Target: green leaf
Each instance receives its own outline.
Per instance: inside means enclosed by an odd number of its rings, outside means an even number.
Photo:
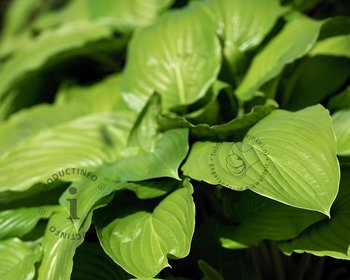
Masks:
[[[241,0],[237,0],[233,1],[229,0],[207,0],[201,5],[212,18],[212,20],[216,26],[218,35],[223,42],[223,54],[225,59],[233,70],[233,74],[238,74],[242,75],[240,67],[245,62],[244,52],[248,51],[259,45],[274,25],[279,17],[285,10],[280,5],[278,0],[269,0],[265,1],[253,0],[249,1]]]
[[[91,18],[97,19],[113,27],[119,32],[128,33],[138,28],[147,26],[154,22],[157,17],[162,11],[171,6],[174,0],[150,0],[146,1],[140,0],[101,0],[97,1],[93,0],[87,0],[88,7]]]
[[[54,206],[42,205],[44,206],[27,208],[12,209],[0,212],[0,239],[6,239],[12,237],[22,237],[33,229],[39,221],[41,219],[45,219],[49,218],[58,206]]]
[[[305,11],[309,10],[320,4],[321,1],[322,3],[322,0],[294,0],[286,2],[288,3],[290,2],[290,3],[293,7],[294,8],[298,10]]]
[[[24,279],[29,280],[34,279],[35,273],[35,263],[39,261],[41,257],[41,249],[37,242],[24,242],[17,238],[11,238],[13,239],[1,240],[0,243],[0,278],[4,280],[13,280]]]
[[[28,26],[30,26],[31,17],[35,11],[40,5],[41,0],[12,0],[9,4],[4,14],[3,27],[1,31],[0,44],[0,57],[5,58],[16,50],[30,42],[31,36],[30,32],[28,32]]]
[[[256,55],[246,75],[236,91],[236,94],[239,99],[246,101],[250,99],[255,95],[257,90],[265,83],[280,73],[284,66],[305,55],[310,50],[317,40],[322,22],[313,20],[306,18],[296,18],[286,24],[282,31],[271,40],[261,52]]]
[[[154,22],[158,15],[161,13],[173,3],[173,0],[151,0],[146,2],[138,0],[102,0],[98,1],[88,0],[74,0],[67,3],[59,9],[53,10],[40,15],[34,22],[34,26],[36,29],[43,30],[64,24],[68,22],[76,22],[85,20],[96,21],[118,32],[125,33],[129,33],[141,27],[147,26]]]
[[[224,41],[225,49],[235,48],[242,52],[249,50],[260,44],[276,22],[278,17],[286,10],[280,6],[279,1],[275,0],[270,0],[262,2],[257,0],[246,1],[242,0],[233,1],[227,0],[206,0],[208,11],[212,13],[217,24],[218,34]]]
[[[102,175],[115,181],[140,181],[154,178],[167,177],[179,179],[178,172],[179,166],[186,156],[188,151],[188,129],[177,129],[169,130],[163,133],[158,133],[158,126],[156,122],[156,118],[160,110],[160,100],[158,95],[153,95],[143,110],[139,115],[130,134],[127,147],[120,155],[119,159],[115,163],[102,167],[101,171]]]
[[[177,184],[179,183],[178,181],[167,178],[160,178],[156,180],[150,180],[132,183],[129,183],[125,184],[125,188],[129,190],[134,192],[139,199],[150,199],[162,196],[166,194],[172,190],[176,188]]]
[[[234,201],[230,200],[230,204],[226,203],[225,207],[239,216],[239,225],[235,227],[227,227],[224,232],[220,235],[220,240],[224,248],[233,249],[239,249],[259,245],[259,243],[266,239],[275,240],[285,240],[296,237],[304,230],[312,224],[319,221],[325,217],[325,216],[317,212],[295,208],[255,194],[248,191],[240,193],[230,193]]]
[[[133,275],[140,278],[150,278],[155,276],[164,268],[169,266],[167,257],[178,258],[183,258],[189,253],[192,236],[194,231],[195,215],[195,206],[191,195],[193,191],[192,187],[189,182],[185,182],[184,187],[177,190],[169,195],[156,207],[152,213],[141,211],[122,217],[118,218],[104,228],[98,230],[98,235],[101,243],[106,253],[119,265],[128,272]]]
[[[302,108],[320,103],[327,97],[337,92],[343,87],[350,75],[350,60],[344,59],[340,57],[328,56],[315,56],[307,59],[301,62],[301,64],[296,69],[283,90],[282,97],[283,95],[283,101],[281,105],[288,110],[298,110]],[[328,78],[332,76],[332,80]]]
[[[337,154],[341,156],[350,156],[350,109],[346,110],[342,110],[337,112],[332,116],[333,118],[333,123],[335,134],[337,138]]]
[[[219,71],[221,59],[219,42],[215,35],[215,27],[208,24],[208,15],[199,12],[194,3],[184,9],[170,12],[160,17],[154,25],[140,30],[135,33],[129,45],[127,63],[123,75],[123,90],[125,99],[131,108],[139,110],[143,107],[150,95],[155,91],[162,96],[164,110],[181,105],[193,103],[204,96],[210,85],[214,82]]]
[[[190,128],[190,134],[197,139],[219,140],[222,141],[230,137],[238,136],[245,132],[260,120],[272,112],[275,108],[275,106],[258,105],[253,108],[251,112],[241,115],[234,119],[224,124],[216,125],[211,126],[207,124],[199,124],[195,125],[190,122],[183,117],[171,115],[160,116],[158,119],[161,128],[165,130],[169,129],[180,128]]]
[[[74,226],[66,212],[62,211],[54,214],[50,219],[45,232],[42,243],[43,251],[43,258],[38,273],[38,280],[55,279],[70,279],[70,275],[72,271],[73,263],[73,258],[76,248],[82,244],[84,240],[85,234],[89,228],[91,221],[91,214],[88,218],[80,231],[76,231]]]
[[[342,171],[342,180],[340,190],[337,198],[332,208],[332,218],[329,220],[322,221],[314,225],[305,231],[299,236],[293,240],[280,243],[279,246],[283,252],[289,255],[293,252],[299,253],[303,253],[305,252],[313,254],[317,256],[330,256],[339,259],[343,259],[350,260],[350,230],[348,221],[350,217],[350,187],[349,182],[350,176],[350,170],[345,168]]]
[[[150,150],[153,146],[159,136],[158,129],[158,125],[156,121],[157,117],[160,113],[161,107],[161,102],[159,94],[154,94],[149,100],[146,105],[138,116],[137,120],[134,124],[129,136],[128,143],[128,147],[135,148],[139,148],[145,150]]]
[[[329,110],[332,112],[344,109],[346,109],[350,108],[350,86],[349,86],[342,92],[330,99],[328,106]]]
[[[225,143],[199,142],[195,143],[186,162],[182,168],[185,174],[196,180],[205,181],[211,184],[219,184],[237,190],[250,189],[259,194],[297,208],[313,210],[329,215],[330,208],[338,192],[339,180],[339,165],[336,155],[336,146],[335,137],[332,126],[332,121],[327,111],[322,106],[318,105],[293,113],[282,110],[276,110],[263,119],[250,129],[242,142],[232,143]]]
[[[26,25],[29,21],[30,14],[39,6],[41,0],[15,0],[10,3],[5,14],[4,27],[2,31],[2,39],[9,37],[15,37]]]
[[[325,55],[338,56],[350,58],[350,35],[341,35],[343,36],[339,36],[328,38],[317,43],[310,53],[311,56],[321,55]]]
[[[342,16],[333,16],[335,17],[328,18],[322,26],[318,40],[323,40],[332,37],[350,34],[350,17]]]
[[[154,178],[167,177],[179,179],[178,170],[179,166],[186,156],[188,151],[188,129],[173,129],[161,134],[155,143],[152,149],[147,151],[140,151],[136,147],[136,151],[131,149],[127,149],[120,155],[121,157],[118,161],[102,168],[102,174],[108,178],[117,181],[140,181]]]
[[[0,155],[9,150],[13,147],[23,142],[28,138],[43,130],[48,129],[61,124],[75,119],[87,114],[88,112],[84,107],[75,105],[55,106],[43,104],[31,108],[22,110],[18,113],[14,114],[5,122],[0,123],[0,134],[2,135],[0,139]]]
[[[64,53],[63,59],[66,59],[69,51],[73,54],[77,49],[81,48],[88,43],[111,37],[111,31],[100,24],[85,22],[80,22],[73,25],[68,24],[52,32],[45,32],[30,44],[17,53],[7,61],[4,64],[0,69],[0,74],[2,78],[2,82],[0,84],[0,101],[2,101],[13,87],[19,83],[34,71],[38,70],[50,61],[56,56]]]
[[[87,109],[90,113],[95,112],[102,112],[126,110],[129,109],[122,98],[121,93],[119,89],[120,85],[121,77],[118,73],[117,75],[112,75],[107,77],[103,80],[99,82],[92,85],[86,86],[63,86],[57,94],[56,97],[55,103],[62,107],[69,105],[69,106],[76,105]]]
[[[33,26],[35,30],[47,30],[51,28],[55,28],[60,27],[68,22],[72,22],[76,23],[80,21],[84,21],[89,20],[89,14],[87,0],[75,0],[71,1],[63,2],[63,6],[55,9],[54,7],[46,11],[41,12],[33,22]]]
[[[221,122],[221,119],[228,115],[232,116],[236,109],[235,102],[232,97],[232,90],[229,84],[223,82],[217,79],[212,85],[210,89],[202,100],[198,102],[203,101],[203,104],[198,104],[200,108],[194,108],[191,111],[191,106],[187,107],[189,110],[182,115],[184,117],[191,122],[195,124],[205,123],[210,125],[214,125]],[[223,108],[222,103],[225,102],[221,100],[225,98],[227,102],[225,108]],[[225,110],[225,113],[222,113],[222,110]]]
[[[118,154],[126,144],[126,138],[129,132],[132,122],[129,113],[121,112],[117,113],[102,113],[90,115],[40,131],[34,135],[29,137],[0,156],[0,191],[23,191],[28,189],[34,184],[40,182],[45,183],[52,175],[68,168],[83,168],[87,169],[96,167],[106,162],[111,162],[115,160]]]
[[[74,257],[73,262],[74,262],[73,271],[70,279],[75,280],[97,280],[95,279],[104,280],[128,280],[132,277],[119,267],[105,254],[103,250],[99,244],[89,242],[85,242],[83,245],[78,248]]]

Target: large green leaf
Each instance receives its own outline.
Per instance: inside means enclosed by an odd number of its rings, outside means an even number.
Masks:
[[[122,112],[116,113],[100,113],[86,116],[75,120],[42,130],[16,145],[4,153],[0,158],[0,191],[23,191],[29,188],[35,183],[41,182],[45,183],[52,175],[68,168],[83,168],[87,169],[99,166],[105,162],[110,162],[114,161],[120,151],[125,147],[128,133],[132,124],[132,119],[128,113]]]
[[[321,106],[317,105],[293,113],[282,110],[276,110],[263,119],[250,129],[242,142],[234,143],[227,143],[197,142],[193,146],[190,154],[183,168],[184,173],[194,179],[207,182],[211,184],[220,184],[229,188],[239,190],[250,189],[257,193],[295,207],[317,211],[329,215],[330,208],[338,192],[339,180],[339,164],[336,157],[336,141],[332,126],[332,121],[327,110]]]
[[[314,56],[317,55],[325,55],[340,56],[350,58],[350,35],[343,35],[341,36],[337,36],[328,38],[317,43],[313,49],[311,50],[310,55]]]
[[[12,237],[22,237],[33,229],[40,219],[45,219],[49,218],[58,206],[44,205],[39,207],[23,208],[7,210],[0,212],[0,239],[6,239]]]
[[[266,239],[275,240],[285,240],[296,237],[304,230],[312,224],[324,218],[325,216],[317,212],[295,208],[260,196],[249,191],[239,193],[232,193],[228,195],[234,198],[229,200],[230,204],[225,203],[226,211],[233,211],[239,218],[240,222],[238,226],[234,227],[227,227],[220,237],[220,241],[225,248],[233,249],[244,248],[252,246],[257,246],[262,241]]]
[[[337,151],[338,155],[345,156],[350,156],[350,109],[346,109],[348,110],[342,110],[335,113],[332,117],[333,117],[333,121],[334,129],[337,139]]]
[[[59,280],[70,279],[70,275],[72,271],[73,263],[73,258],[76,248],[82,244],[84,240],[85,234],[89,228],[91,221],[91,215],[88,217],[80,231],[76,231],[73,224],[65,211],[61,211],[54,214],[50,219],[45,232],[42,243],[43,251],[43,258],[38,273],[38,280],[55,279]]]
[[[212,82],[216,79],[220,66],[220,46],[215,34],[215,26],[208,25],[209,17],[204,13],[199,13],[195,3],[184,9],[170,12],[160,17],[158,21],[152,26],[142,29],[135,33],[129,45],[127,61],[123,76],[123,88],[124,96],[129,105],[138,110],[142,108],[148,98],[154,91],[162,95],[163,105],[166,109],[180,105],[192,103],[202,98]]]
[[[41,257],[41,250],[40,245],[35,242],[23,242],[17,238],[11,238],[13,239],[1,240],[0,243],[0,278],[4,280],[13,280],[24,279],[29,280],[34,279],[35,275],[35,263],[39,261]]]
[[[279,1],[275,0],[260,1],[256,0],[250,0],[246,1],[242,0],[233,1],[229,0],[207,0],[206,3],[208,10],[208,12],[213,14],[214,20],[217,24],[218,32],[219,36],[224,39],[225,49],[235,48],[241,52],[243,52],[255,47],[260,44],[271,29],[279,17],[285,9],[280,6]]]
[[[310,50],[317,40],[322,22],[317,21],[306,18],[295,18],[286,24],[286,25],[279,34],[275,36],[253,60],[251,65],[246,75],[236,91],[236,94],[239,99],[246,101],[250,99],[255,95],[257,90],[265,83],[278,74],[283,68],[287,64],[292,62],[306,54]]]
[[[278,0],[269,0],[265,1],[253,0],[237,0],[233,1],[229,0],[206,0],[202,6],[212,18],[213,22],[217,25],[217,33],[223,42],[223,53],[226,60],[232,68],[234,74],[239,74],[239,66],[244,57],[243,53],[255,47],[260,44],[276,22],[279,16],[283,13],[284,10],[280,5]]]
[[[332,218],[329,220],[321,221],[308,229],[296,238],[290,241],[281,243],[280,247],[285,253],[289,255],[293,252],[302,253],[304,252],[311,253],[318,256],[329,256],[340,259],[345,259],[350,260],[350,229],[349,225],[350,211],[350,187],[349,182],[350,176],[350,170],[344,168],[342,174],[342,180],[339,194],[332,208]]]
[[[105,251],[114,261],[131,274],[137,277],[151,278],[158,274],[164,268],[169,266],[167,257],[178,258],[183,258],[189,253],[191,241],[194,230],[195,206],[191,195],[193,191],[192,186],[186,181],[183,187],[175,191],[169,195],[156,207],[152,213],[141,211],[118,218],[105,227],[98,230],[98,236]]]

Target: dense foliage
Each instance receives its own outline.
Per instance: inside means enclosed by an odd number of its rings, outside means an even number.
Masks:
[[[350,20],[346,1],[217,0],[180,1],[166,0],[13,0],[4,5],[0,51],[0,280],[44,279],[208,279],[345,279],[350,273],[345,267],[350,255]]]

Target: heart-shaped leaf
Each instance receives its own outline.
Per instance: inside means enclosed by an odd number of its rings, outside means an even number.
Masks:
[[[210,85],[215,80],[219,70],[221,58],[219,41],[215,35],[215,27],[208,23],[211,19],[204,13],[199,13],[194,2],[184,9],[170,12],[164,15],[152,26],[142,29],[135,33],[129,45],[127,63],[123,75],[123,83],[122,88],[126,100],[131,107],[141,110],[148,98],[154,91],[162,95],[163,105],[166,109],[180,105],[192,103],[204,96]]]
[[[331,119],[327,110],[318,105],[295,112],[289,112],[282,110],[276,110],[263,119],[250,129],[242,142],[234,143],[226,143],[198,142],[194,144],[189,157],[183,167],[184,173],[194,179],[205,181],[212,184],[220,184],[229,188],[240,190],[250,189],[257,193],[295,207],[317,211],[329,215],[330,208],[338,192],[340,174],[338,161],[336,157],[336,142]]]
[[[101,243],[105,251],[114,261],[128,272],[133,275],[140,278],[150,278],[155,276],[165,267],[169,266],[167,257],[183,258],[189,253],[190,245],[194,230],[195,206],[191,195],[193,191],[192,186],[186,181],[183,188],[178,189],[169,195],[156,207],[152,213],[141,211],[122,217],[118,218],[108,225],[97,232]]]

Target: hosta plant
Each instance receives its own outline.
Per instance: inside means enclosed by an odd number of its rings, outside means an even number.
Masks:
[[[350,274],[347,263],[350,259],[350,22],[347,1],[211,0],[184,1],[164,0],[12,0],[2,4],[2,25],[0,41],[0,279],[15,280],[118,279],[345,279]]]

